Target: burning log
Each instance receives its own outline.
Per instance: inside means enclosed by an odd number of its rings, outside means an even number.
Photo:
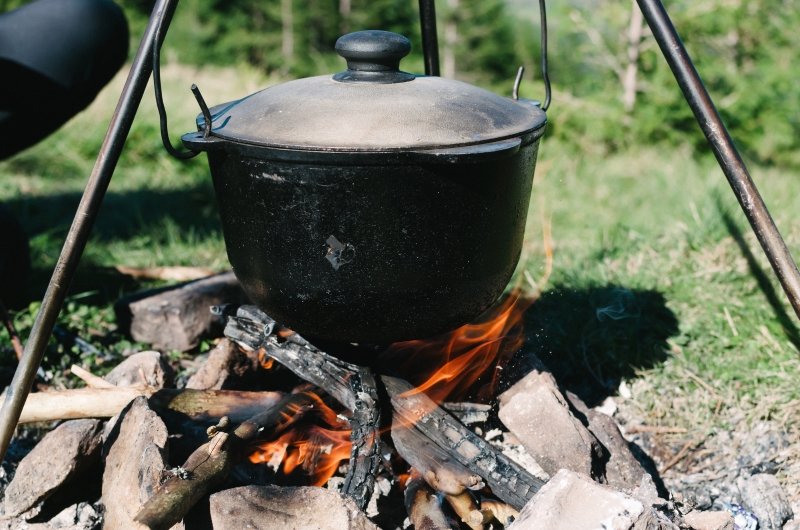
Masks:
[[[343,488],[343,493],[352,498],[361,509],[365,508],[372,494],[376,472],[380,463],[380,417],[379,400],[374,376],[369,368],[348,363],[320,351],[300,336],[293,333],[281,343],[272,333],[276,324],[273,319],[254,306],[242,306],[236,310],[234,316],[229,308],[219,307],[212,310],[219,314],[228,313],[225,336],[251,349],[265,348],[266,354],[274,359],[303,379],[323,389],[341,404],[352,412],[350,420],[352,446],[350,464]]]
[[[545,483],[498,451],[439,407],[424,393],[418,392],[407,382],[401,379],[386,376],[382,376],[382,380],[391,399],[392,406],[397,419],[406,429],[418,432],[445,452],[473,475],[482,478],[496,496],[519,510]]]
[[[167,529],[178,523],[198,501],[225,478],[236,461],[244,456],[244,448],[265,432],[278,434],[302,416],[315,402],[306,392],[286,396],[274,406],[242,423],[231,432],[225,432],[227,422],[221,421],[219,428],[209,430],[210,440],[195,451],[180,468],[169,477],[143,506],[135,518],[136,521],[149,527],[153,530]]]

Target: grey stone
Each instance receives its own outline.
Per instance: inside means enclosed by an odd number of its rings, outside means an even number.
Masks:
[[[604,447],[609,454],[609,458],[605,465],[605,475],[607,483],[612,486],[630,493],[641,485],[642,479],[645,475],[652,479],[644,468],[635,457],[615,420],[606,414],[587,407],[579,397],[567,392],[567,398],[574,408],[586,418],[588,429]]]
[[[210,500],[211,519],[215,530],[239,530],[243,529],[260,530],[379,530],[356,506],[352,500],[332,490],[314,487],[246,486],[225,490],[211,495]]]
[[[108,373],[103,379],[118,387],[140,387],[147,386],[160,389],[168,384],[172,375],[171,369],[158,351],[143,351],[130,356]]]
[[[156,349],[165,351],[170,350],[187,351],[198,345],[202,337],[208,334],[218,320],[209,312],[210,306],[226,303],[246,303],[246,298],[242,289],[233,273],[229,272],[159,290],[141,293],[119,301],[115,307],[121,327],[128,330],[134,339],[151,345]]]
[[[738,484],[744,506],[752,511],[759,520],[759,530],[781,530],[785,522],[793,518],[793,513],[786,494],[776,477],[772,475],[763,473],[754,475],[748,478],[739,480]]]
[[[42,439],[18,465],[14,478],[5,490],[5,514],[9,517],[17,516],[32,509],[52,496],[59,490],[79,478],[99,463],[102,424],[99,420],[87,419],[66,421],[45,435]]]
[[[209,352],[207,360],[195,374],[191,376],[187,383],[185,388],[204,390],[234,388],[237,382],[250,372],[255,371],[257,363],[254,357],[250,357],[231,341],[223,338],[216,347]]]
[[[601,479],[597,464],[604,459],[604,449],[592,433],[574,416],[551,374],[534,370],[500,396],[499,418],[516,437],[544,470],[552,476],[560,469],[568,469],[594,478]]]
[[[683,518],[685,523],[693,530],[734,530],[734,520],[732,515],[726,511],[699,511],[695,510],[686,514]]]
[[[517,520],[509,526],[509,530],[596,530],[600,529],[613,530],[630,530],[644,512],[644,507],[641,502],[623,493],[596,483],[584,475],[562,469],[526,504]]]
[[[121,414],[116,426],[106,443],[111,445],[108,450],[102,488],[102,501],[105,507],[104,530],[131,530],[145,528],[132,520],[143,504],[153,493],[159,482],[166,465],[167,429],[158,415],[149,408],[146,398],[140,397],[134,400]]]

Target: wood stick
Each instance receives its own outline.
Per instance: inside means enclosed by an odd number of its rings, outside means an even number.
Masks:
[[[47,392],[39,392],[30,394],[25,402],[19,422],[25,423],[84,418],[107,418],[117,415],[132,399],[143,395],[149,398],[150,406],[159,411],[170,411],[184,415],[195,421],[214,420],[227,415],[235,422],[242,421],[268,407],[272,406],[281,399],[281,394],[276,392],[251,392],[212,390],[208,391],[184,389],[124,388],[116,387],[99,389],[95,388],[86,388]]]
[[[424,393],[416,392],[408,382],[394,377],[382,376],[381,378],[391,399],[392,406],[397,417],[393,424],[401,423],[424,434],[433,443],[446,451],[451,458],[466,468],[473,474],[481,477],[497,497],[517,509],[521,509],[524,505],[541,487],[544,483],[497,450],[439,407]]]
[[[372,371],[368,368],[345,362],[319,350],[297,334],[283,334],[284,340],[272,334],[276,322],[255,306],[242,306],[234,311],[230,308],[219,307],[212,310],[229,316],[224,333],[227,337],[246,347],[253,349],[265,348],[265,353],[303,379],[321,388],[353,413],[350,419],[352,446],[350,464],[342,492],[351,497],[361,509],[365,508],[371,496],[376,472],[380,463],[380,413],[376,382]]]
[[[246,445],[254,441],[265,433],[278,434],[313,407],[314,399],[306,393],[286,395],[272,407],[254,416],[242,423],[232,432],[216,432],[210,441],[204,444],[188,457],[180,472],[167,479],[141,508],[134,520],[154,530],[166,530],[181,521],[191,508],[214,487],[226,478],[230,470],[237,461],[245,456]]]
[[[458,495],[446,495],[445,497],[448,503],[459,518],[464,523],[472,530],[485,530],[482,518],[479,520],[473,517],[473,512],[478,510],[478,504],[469,492],[466,491]]]
[[[85,382],[88,387],[98,389],[102,388],[109,389],[117,388],[115,385],[96,375],[95,375],[79,366],[73,364],[70,369],[71,373]]]
[[[406,483],[404,497],[405,505],[409,518],[414,526],[415,530],[449,530],[451,527],[442,509],[441,503],[438,497],[418,472],[412,468],[411,475]]]
[[[494,500],[483,499],[480,504],[480,510],[472,512],[471,516],[471,520],[476,521],[480,520],[482,523],[487,524],[495,521],[501,524],[505,527],[515,520],[519,517],[519,511],[507,504]]]

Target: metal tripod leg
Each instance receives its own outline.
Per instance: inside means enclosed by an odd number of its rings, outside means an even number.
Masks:
[[[725,175],[787,296],[796,314],[800,319],[800,273],[789,251],[713,103],[666,11],[660,0],[636,0],[657,42]]]
[[[57,318],[60,312],[72,280],[129,132],[152,70],[152,51],[157,28],[160,24],[169,25],[179,0],[159,0],[154,8],[100,150],[53,273],[27,343],[11,384],[7,389],[0,413],[0,459],[4,458],[24,404],[29,393]]]

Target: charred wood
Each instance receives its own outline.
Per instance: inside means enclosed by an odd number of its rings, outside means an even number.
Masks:
[[[350,420],[352,447],[350,464],[342,492],[353,499],[359,508],[364,509],[368,503],[372,493],[376,473],[380,464],[380,409],[375,377],[370,369],[340,360],[321,351],[297,334],[291,333],[282,340],[273,333],[276,321],[254,306],[243,306],[235,310],[229,307],[214,308],[217,314],[228,314],[225,336],[253,350],[263,348],[267,354],[301,378],[319,387],[352,412]]]
[[[450,455],[453,460],[468,470],[473,475],[481,477],[497,497],[519,510],[545,483],[501,453],[435,404],[428,396],[421,392],[416,392],[408,382],[394,377],[382,376],[382,380],[390,397],[395,416],[394,425],[401,424],[406,428],[418,431],[440,448]]]

